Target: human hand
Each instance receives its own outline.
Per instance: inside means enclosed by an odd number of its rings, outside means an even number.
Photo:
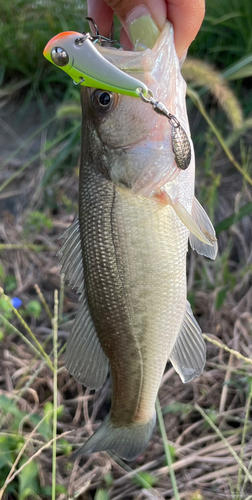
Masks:
[[[204,0],[88,0],[88,15],[94,19],[98,26],[101,34],[108,37],[111,30],[114,12],[118,16],[122,24],[123,28],[121,36],[121,42],[123,45],[130,46],[128,34],[130,25],[134,20],[142,15],[146,15],[148,11],[154,21],[152,28],[155,34],[155,24],[157,29],[161,31],[167,18],[173,23],[175,46],[179,58],[189,46],[196,36],[199,30],[205,14],[205,4]]]

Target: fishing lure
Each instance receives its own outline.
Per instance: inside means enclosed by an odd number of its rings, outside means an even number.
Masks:
[[[172,147],[176,163],[179,168],[183,170],[187,169],[191,160],[191,149],[190,142],[186,133],[179,121],[166,107],[161,101],[157,101],[154,96],[152,91],[141,81],[121,70],[108,61],[96,48],[96,43],[104,41],[112,43],[116,41],[99,35],[98,29],[95,36],[88,33],[80,33],[71,31],[58,34],[49,41],[45,48],[43,53],[45,58],[68,74],[73,80],[76,85],[83,85],[130,96],[141,98],[144,103],[151,104],[155,112],[166,117],[171,125],[171,131]]]

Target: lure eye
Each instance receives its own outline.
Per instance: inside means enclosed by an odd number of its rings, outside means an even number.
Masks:
[[[59,47],[54,47],[51,52],[51,56],[52,60],[56,65],[61,67],[67,65],[69,61],[69,57],[66,51],[63,49]]]
[[[95,110],[99,112],[108,112],[113,107],[114,101],[114,97],[112,93],[108,91],[100,90],[95,90],[92,95],[92,103]]]

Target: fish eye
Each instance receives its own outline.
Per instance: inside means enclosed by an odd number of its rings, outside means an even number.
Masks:
[[[107,92],[102,92],[99,96],[98,101],[99,99],[99,104],[104,107],[108,107],[110,104],[111,99],[111,95]]]
[[[67,65],[69,61],[69,57],[67,53],[63,48],[59,47],[56,47],[52,49],[51,54],[52,61],[58,66],[63,66]]]
[[[91,98],[94,109],[99,112],[108,112],[113,107],[115,99],[113,93],[107,91],[96,89],[93,93]]]

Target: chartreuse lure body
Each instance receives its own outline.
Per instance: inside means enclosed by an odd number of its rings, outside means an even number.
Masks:
[[[77,84],[118,93],[138,98],[141,92],[145,97],[148,93],[148,88],[144,83],[122,71],[112,64],[101,55],[92,40],[91,35],[78,33],[73,31],[59,33],[49,41],[44,50],[43,54],[48,60],[68,74],[73,80]]]

